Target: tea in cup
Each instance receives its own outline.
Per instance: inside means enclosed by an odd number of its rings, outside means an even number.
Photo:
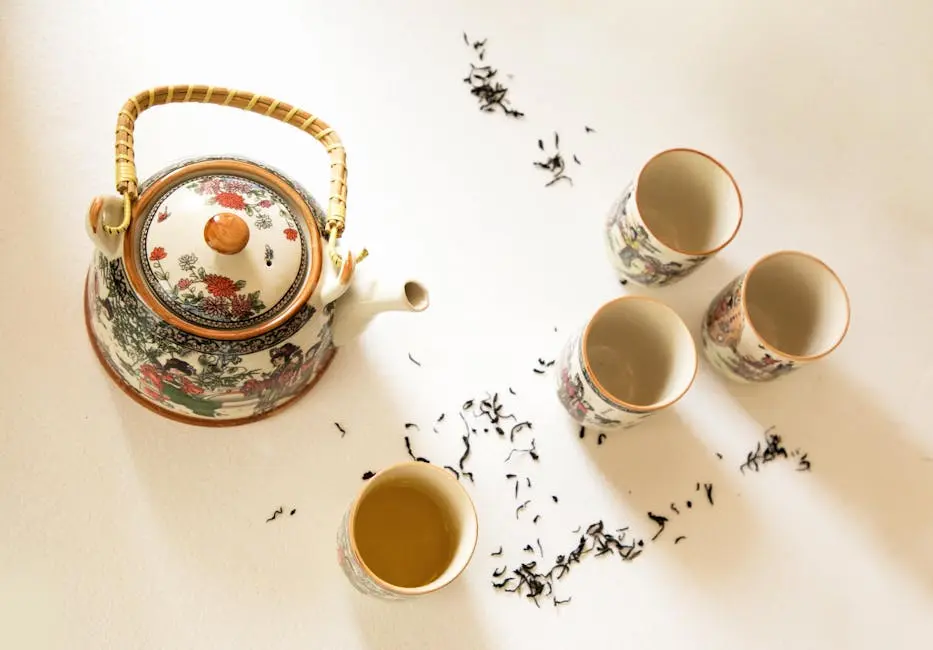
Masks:
[[[367,482],[345,514],[338,532],[338,561],[353,586],[363,593],[386,599],[402,599],[431,593],[448,585],[461,574],[471,560],[478,538],[477,516],[471,499],[463,487],[447,470],[423,462],[406,462],[380,471]]]

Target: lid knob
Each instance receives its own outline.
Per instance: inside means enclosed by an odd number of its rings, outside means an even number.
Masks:
[[[250,233],[249,227],[243,219],[236,214],[226,212],[215,215],[207,221],[204,230],[204,239],[210,248],[219,253],[227,255],[236,254],[243,250],[249,241]]]

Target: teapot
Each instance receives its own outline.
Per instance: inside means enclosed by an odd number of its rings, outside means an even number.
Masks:
[[[166,417],[196,425],[238,425],[265,417],[306,393],[326,370],[339,347],[360,333],[377,313],[390,310],[420,312],[429,306],[429,293],[422,284],[412,279],[389,286],[357,276],[356,270],[368,253],[341,252],[339,242],[344,230],[347,192],[345,150],[337,133],[318,117],[287,103],[249,92],[203,85],[153,87],[130,98],[119,112],[116,130],[116,195],[94,198],[87,213],[86,230],[96,246],[85,283],[85,321],[91,345],[106,372],[131,398]],[[182,102],[196,102],[230,106],[277,119],[311,135],[324,146],[330,160],[330,192],[326,213],[302,186],[273,167],[239,156],[207,156],[176,161],[139,184],[134,161],[133,129],[140,114],[153,106]]]

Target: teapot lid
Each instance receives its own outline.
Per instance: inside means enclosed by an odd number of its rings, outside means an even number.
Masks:
[[[126,234],[124,257],[131,285],[151,309],[174,326],[197,335],[228,340],[254,337],[281,325],[305,305],[313,293],[321,274],[322,258],[321,237],[312,207],[293,186],[274,172],[244,160],[216,159],[183,165],[153,182],[141,195],[134,208],[132,232]]]

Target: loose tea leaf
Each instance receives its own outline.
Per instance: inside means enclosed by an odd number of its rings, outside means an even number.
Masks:
[[[649,511],[646,515],[659,526],[658,530],[652,538],[652,541],[656,539],[663,531],[668,520],[668,518],[660,515],[657,515]]]
[[[339,423],[335,422],[334,424],[341,434],[341,438],[342,438],[346,435],[346,431],[345,430]]]

